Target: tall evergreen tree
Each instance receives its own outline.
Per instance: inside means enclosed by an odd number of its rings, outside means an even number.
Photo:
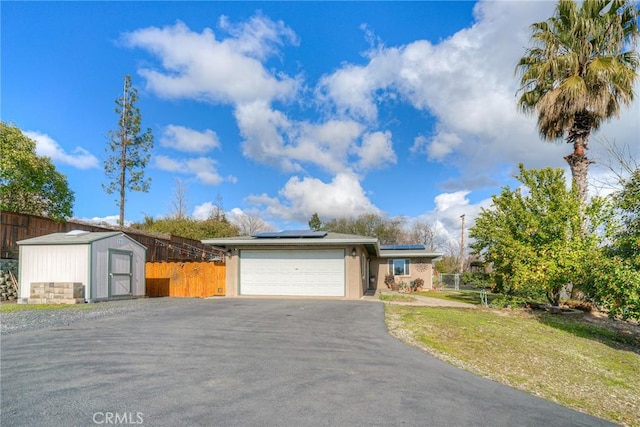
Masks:
[[[132,86],[131,77],[127,74],[124,78],[124,88],[122,97],[116,99],[116,106],[115,111],[119,118],[117,129],[109,132],[109,142],[105,152],[109,154],[104,163],[104,170],[110,182],[102,186],[109,195],[115,193],[119,196],[116,200],[119,207],[119,227],[124,228],[124,220],[126,196],[128,190],[146,192],[150,189],[150,178],[145,178],[144,171],[150,157],[150,151],[153,147],[153,135],[150,128],[141,134],[141,115],[136,103],[138,99],[137,89]]]
[[[317,231],[321,230],[323,227],[323,223],[317,213],[314,213],[308,222],[308,227],[309,225],[310,230]]]

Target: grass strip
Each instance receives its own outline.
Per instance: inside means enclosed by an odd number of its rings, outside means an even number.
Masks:
[[[28,304],[7,303],[3,304],[0,304],[0,313],[9,313],[23,311],[53,310],[77,309],[89,309],[92,304]]]
[[[417,300],[413,297],[408,295],[392,294],[380,294],[380,300],[385,301],[391,301],[408,302],[412,302]]]

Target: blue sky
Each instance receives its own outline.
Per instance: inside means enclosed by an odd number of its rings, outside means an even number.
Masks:
[[[570,152],[568,145],[540,142],[533,118],[518,114],[515,104],[518,84],[513,67],[528,45],[529,25],[552,16],[554,1],[431,2],[1,2],[1,118],[16,125],[37,142],[39,154],[51,156],[58,169],[66,175],[76,196],[73,216],[84,219],[113,219],[119,210],[113,198],[100,188],[107,181],[102,168],[108,132],[117,125],[114,100],[121,94],[123,75],[130,74],[139,92],[143,126],[151,128],[156,141],[146,175],[152,178],[151,191],[127,195],[126,220],[141,221],[145,215],[159,217],[168,214],[177,178],[185,184],[190,214],[206,217],[219,196],[231,217],[244,214],[260,216],[275,229],[303,228],[314,211],[324,219],[373,212],[388,216],[424,220],[446,235],[459,236],[460,215],[467,214],[467,226],[502,185],[514,185],[512,177],[520,161],[527,167],[566,167],[562,157]],[[629,145],[637,159],[640,130],[638,100],[618,119],[602,127],[597,137]],[[594,182],[606,179],[607,169],[594,166]],[[605,154],[595,142],[589,155],[597,160]]]

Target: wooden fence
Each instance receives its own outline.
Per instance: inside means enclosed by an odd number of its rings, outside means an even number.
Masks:
[[[216,262],[146,262],[146,295],[152,297],[161,297],[165,296],[176,297],[197,297],[224,296],[226,292],[226,269],[225,264]]]
[[[47,218],[24,214],[8,212],[0,212],[0,235],[1,239],[0,258],[17,259],[19,253],[17,241],[57,232],[67,232],[72,230],[99,231],[118,231],[117,227],[110,227],[76,221],[56,222]],[[146,233],[140,230],[126,229],[124,233],[147,248],[146,257],[148,262],[157,261],[181,261],[185,260],[198,261],[217,259],[224,259],[223,253],[199,241],[161,233]]]

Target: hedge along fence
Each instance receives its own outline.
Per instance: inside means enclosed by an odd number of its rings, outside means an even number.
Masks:
[[[147,262],[146,267],[146,295],[150,297],[197,297],[224,296],[226,292],[226,269],[225,264],[216,262]]]

